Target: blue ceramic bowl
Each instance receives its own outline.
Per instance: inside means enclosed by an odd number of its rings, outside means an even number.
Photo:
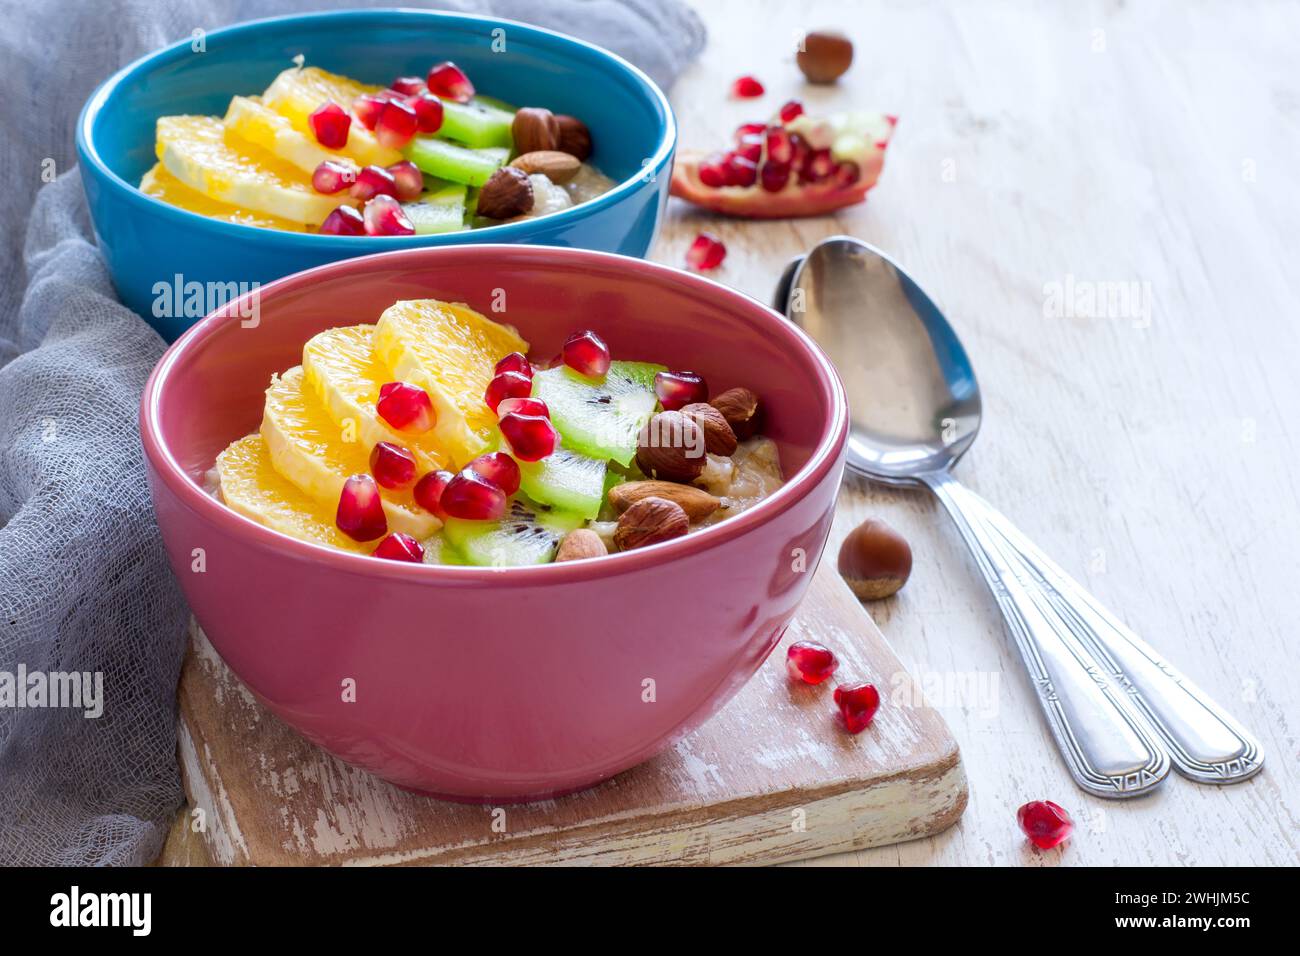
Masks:
[[[98,88],[81,111],[76,138],[85,191],[98,240],[120,297],[171,341],[237,291],[327,262],[400,248],[502,242],[586,248],[643,257],[652,243],[665,208],[677,133],[674,116],[662,91],[641,71],[606,50],[557,33],[496,18],[411,10],[370,10],[302,15],[255,21],[207,33],[204,52],[194,52],[190,40],[175,44],[127,66]],[[383,86],[399,75],[423,75],[434,62],[451,59],[463,68],[481,92],[515,104],[540,106],[579,117],[591,128],[595,149],[591,162],[619,184],[598,199],[544,218],[437,236],[355,237],[290,233],[217,221],[166,204],[141,193],[136,185],[154,162],[155,122],[158,116],[189,113],[223,115],[233,94],[258,94],[300,53],[308,64]]]

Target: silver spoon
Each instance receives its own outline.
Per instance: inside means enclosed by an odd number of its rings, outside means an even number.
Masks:
[[[1200,782],[1231,783],[1249,778],[1262,767],[1263,751],[1246,730],[1123,625],[1018,532],[1007,519],[955,480],[950,471],[975,440],[981,420],[981,394],[969,358],[941,311],[910,276],[884,253],[852,237],[832,237],[788,264],[776,291],[776,308],[809,332],[834,360],[845,383],[851,409],[848,467],[887,485],[928,486],[950,513],[998,602],[1036,688],[1047,722],[1077,784],[1088,792],[1107,797],[1132,797],[1151,791],[1163,781],[1172,763],[1181,773]]]

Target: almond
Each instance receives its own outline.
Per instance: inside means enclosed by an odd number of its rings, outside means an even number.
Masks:
[[[692,403],[680,409],[683,415],[697,423],[703,430],[708,453],[725,457],[731,456],[736,450],[738,443],[737,437],[724,416],[718,409],[708,403]]]
[[[609,554],[604,542],[594,531],[582,528],[568,532],[560,542],[554,562],[563,562],[603,556]]]
[[[679,505],[663,498],[650,496],[634,503],[620,518],[614,534],[615,545],[622,551],[630,550],[669,540],[686,534],[689,529],[689,521],[685,512]]]
[[[534,200],[533,188],[527,173],[515,167],[508,166],[497,170],[479,192],[477,203],[477,213],[488,218],[504,220],[526,213],[533,208]]]
[[[716,511],[721,505],[720,499],[699,488],[667,481],[648,480],[627,482],[614,486],[608,493],[609,502],[618,512],[623,512],[636,502],[647,497],[658,497],[672,502],[680,506],[692,522],[701,520]]]
[[[591,155],[593,148],[590,132],[585,123],[573,116],[564,114],[557,114],[555,118],[558,126],[558,144],[556,148],[575,157],[580,161],[584,161]]]
[[[555,150],[559,142],[559,124],[549,109],[526,107],[516,112],[512,125],[512,134],[515,150],[521,155],[536,151]]]
[[[706,460],[706,446],[704,434],[700,426],[679,411],[665,411],[657,414],[644,426],[638,437],[637,465],[647,477],[668,481],[691,482],[703,471]]]
[[[758,430],[761,420],[761,408],[758,396],[747,388],[739,387],[727,390],[714,398],[710,404],[723,415],[737,439],[743,441],[753,436]]]
[[[581,161],[568,153],[557,150],[540,150],[518,155],[509,165],[530,174],[543,174],[554,183],[561,184],[569,181],[575,176],[581,167]]]

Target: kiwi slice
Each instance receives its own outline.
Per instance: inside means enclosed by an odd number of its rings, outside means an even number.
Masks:
[[[467,187],[460,183],[445,183],[423,193],[418,200],[403,204],[403,209],[412,223],[417,234],[435,234],[459,231],[465,229],[465,206]]]
[[[406,155],[423,173],[443,179],[472,186],[482,186],[505,163],[509,153],[509,147],[493,147],[481,149],[473,149],[430,136],[413,138],[407,148]]]
[[[655,410],[657,399],[653,389],[656,373],[667,370],[665,366],[650,363],[613,361],[603,380],[588,378],[563,365],[539,372],[534,376],[532,395],[546,401],[553,421],[567,447],[588,456],[602,460],[611,459],[625,466],[631,462],[636,452],[638,434]]]
[[[444,565],[462,566],[469,564],[447,540],[443,533],[439,532],[426,539],[423,543],[425,563]]]
[[[541,564],[551,562],[560,541],[566,533],[584,525],[583,516],[556,510],[517,497],[502,518],[495,521],[479,521],[451,518],[444,523],[443,534],[468,564],[479,566],[517,566]]]
[[[486,103],[479,99],[463,104],[450,100],[443,100],[443,122],[436,135],[441,138],[453,140],[473,148],[512,146],[512,128],[514,113]]]
[[[595,518],[600,510],[606,492],[606,459],[595,459],[560,446],[553,454],[537,462],[520,462],[521,488],[528,497],[537,502],[550,505],[561,510],[575,513],[586,519]]]

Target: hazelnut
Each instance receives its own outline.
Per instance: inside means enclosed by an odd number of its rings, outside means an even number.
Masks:
[[[559,113],[555,118],[558,125],[558,144],[556,148],[575,157],[580,161],[584,161],[591,155],[593,147],[590,132],[585,123],[573,116]]]
[[[512,125],[512,137],[516,151],[520,154],[546,150],[555,150],[559,142],[559,128],[555,117],[549,109],[525,107],[516,112]]]
[[[524,214],[533,208],[534,196],[532,184],[527,173],[512,166],[499,168],[481,189],[477,201],[477,213],[488,218],[503,220]]]
[[[607,555],[608,550],[604,542],[598,534],[588,529],[582,528],[568,532],[561,541],[554,560],[560,562],[585,559]]]
[[[680,409],[681,413],[697,423],[704,432],[707,453],[728,457],[736,451],[738,441],[734,432],[721,412],[712,405],[705,403],[692,403]]]
[[[761,423],[761,408],[758,396],[747,388],[740,387],[726,390],[709,403],[722,414],[738,440],[744,441],[756,434]]]
[[[543,174],[554,183],[561,184],[569,181],[575,176],[581,167],[581,162],[569,153],[556,150],[539,150],[517,156],[509,165],[530,174]]]
[[[686,534],[689,529],[689,521],[685,512],[679,505],[663,498],[651,496],[635,502],[621,515],[614,533],[614,542],[620,550],[625,551],[669,540]]]
[[[810,82],[820,84],[833,83],[850,68],[853,58],[853,44],[844,33],[834,30],[822,30],[808,33],[796,55],[797,65]]]
[[[669,481],[690,482],[699,476],[706,464],[706,447],[704,434],[699,425],[678,411],[665,411],[657,414],[644,426],[638,438],[637,464],[646,476]]]
[[[709,516],[721,506],[721,500],[702,489],[688,485],[665,481],[647,480],[624,482],[611,488],[608,493],[608,500],[615,510],[622,512],[638,501],[651,496],[671,501],[683,509],[690,521],[697,521]]]
[[[882,520],[873,518],[865,521],[851,532],[843,541],[838,558],[839,571],[850,588],[860,600],[874,600],[890,596],[905,585],[912,567],[912,553],[908,542],[896,531]]]

